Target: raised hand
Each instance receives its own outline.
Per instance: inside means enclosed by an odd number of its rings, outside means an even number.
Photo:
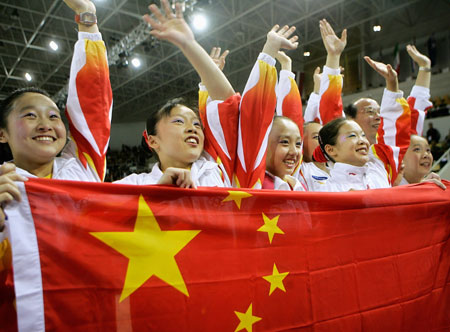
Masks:
[[[79,14],[83,12],[90,12],[95,14],[96,12],[96,8],[93,2],[88,0],[64,0],[65,3],[77,14]]]
[[[292,71],[292,61],[290,57],[285,54],[286,53],[282,51],[278,51],[276,56],[275,57],[280,63],[283,71],[284,70]]]
[[[149,6],[150,11],[152,12],[156,19],[147,14],[143,17],[146,22],[150,24],[152,29],[150,33],[157,38],[169,41],[181,49],[187,44],[195,40],[194,34],[184,19],[180,3],[176,3],[175,14],[173,12],[167,0],[161,0],[162,5],[166,14],[163,15],[157,6],[153,4]]]
[[[417,50],[416,46],[412,45],[407,45],[406,49],[409,55],[413,60],[415,62],[420,66],[423,67],[428,67],[428,69],[431,65],[431,60],[426,56],[422,54]]]
[[[280,29],[279,25],[275,25],[268,33],[266,42],[264,47],[263,52],[275,58],[277,56],[277,52],[281,49],[285,49],[290,50],[298,48],[298,36],[290,37],[296,29],[294,26],[290,27],[286,25]]]
[[[320,67],[316,67],[316,68],[313,74],[314,89],[314,93],[319,94],[320,90],[320,82],[321,78]]]
[[[347,41],[347,30],[345,29],[342,31],[341,38],[338,38],[330,24],[324,19],[320,20],[319,27],[320,25],[320,30],[323,42],[328,54],[331,55],[338,55],[340,56],[344,49],[346,45]]]
[[[375,61],[370,58],[371,57],[365,56],[364,58],[369,65],[378,73],[385,78],[386,82],[386,88],[391,91],[397,92],[398,90],[398,82],[397,73],[392,67],[390,64],[387,65],[381,62]]]
[[[213,47],[211,51],[210,56],[211,58],[218,67],[222,72],[226,62],[225,60],[228,54],[229,54],[229,50],[225,50],[221,56],[221,48],[219,47]]]

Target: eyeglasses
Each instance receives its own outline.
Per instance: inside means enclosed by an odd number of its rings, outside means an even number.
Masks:
[[[380,114],[380,108],[378,107],[369,106],[365,106],[363,109],[364,113],[368,115],[369,116],[375,116]]]

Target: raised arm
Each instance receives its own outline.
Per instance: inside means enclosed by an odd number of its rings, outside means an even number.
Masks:
[[[296,123],[300,130],[301,135],[303,138],[303,114],[301,96],[296,82],[294,73],[292,71],[292,61],[290,57],[286,55],[283,51],[279,51],[276,56],[276,59],[280,62],[282,70],[280,71],[280,75],[277,87],[276,88],[276,95],[277,99],[276,114],[279,115],[285,116],[291,119]]]
[[[432,103],[430,101],[430,92],[431,70],[431,60],[427,57],[419,52],[414,45],[407,45],[407,52],[413,60],[419,67],[418,73],[415,85],[412,89],[410,95],[407,99],[411,110],[411,134],[415,134],[421,136],[423,132],[423,126],[427,110],[432,107]]]
[[[381,118],[381,122],[377,134],[377,142],[374,146],[375,151],[379,159],[384,163],[385,167],[389,174],[391,183],[394,183],[399,171],[404,155],[408,148],[410,141],[411,119],[411,113],[408,102],[403,97],[403,93],[398,88],[397,72],[390,65],[375,61],[366,56],[365,59],[373,69],[386,79],[386,88],[383,95],[380,112]]]
[[[343,107],[341,94],[342,90],[343,80],[340,74],[340,69],[339,64],[341,55],[347,43],[347,29],[343,30],[340,39],[336,34],[330,24],[324,19],[320,21],[320,30],[323,43],[327,53],[327,57],[321,78],[319,93],[320,102],[319,107],[320,119],[322,124],[325,124],[334,119],[339,117],[343,117]]]
[[[199,111],[202,122],[204,126],[205,140],[204,151],[208,153],[213,160],[218,164],[222,172],[224,182],[226,186],[232,186],[236,157],[240,95],[236,94],[224,101],[212,100],[209,96],[206,88],[201,82],[199,85]],[[223,70],[229,50],[222,52],[220,47],[214,47],[209,55],[220,70]]]
[[[79,26],[78,40],[75,46],[71,67],[66,111],[68,116],[70,133],[76,145],[75,153],[84,167],[91,170],[94,181],[102,181],[105,175],[106,163],[106,153],[110,136],[110,127],[112,107],[112,94],[109,76],[109,70],[107,61],[106,48],[98,29],[97,24],[80,21]],[[63,0],[77,14],[90,13],[95,15],[96,11],[95,6],[92,1],[84,0]]]
[[[241,187],[252,188],[261,188],[265,173],[265,160],[267,145],[267,138],[270,131],[273,118],[276,106],[276,100],[275,89],[277,78],[274,59],[280,49],[295,49],[298,45],[297,40],[298,36],[291,37],[296,28],[285,26],[281,28],[276,24],[269,32],[263,50],[253,68],[244,90],[240,107],[240,114],[238,144],[238,161],[236,165],[237,185]]]
[[[206,52],[197,42],[192,31],[184,19],[180,3],[176,3],[175,14],[173,13],[167,0],[161,0],[165,14],[161,13],[157,6],[153,4],[149,6],[150,11],[154,14],[155,18],[153,18],[149,15],[144,15],[144,20],[150,24],[152,28],[151,34],[157,38],[169,41],[180,49],[198,73],[202,81],[209,93],[212,99],[224,100],[234,95],[234,90],[223,73],[216,65]]]
[[[320,82],[321,78],[320,67],[316,67],[313,74],[313,78],[314,86],[313,91],[310,96],[307,102],[307,105],[305,110],[304,119],[305,122],[310,122],[312,121],[320,123],[320,118],[319,107],[320,99],[319,95],[320,89]]]

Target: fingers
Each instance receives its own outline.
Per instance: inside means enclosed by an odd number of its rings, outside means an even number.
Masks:
[[[228,50],[227,50],[220,56],[220,60],[221,58],[224,62],[225,60],[225,59],[228,55],[230,51]],[[219,49],[219,55],[220,53],[220,47]]]
[[[376,70],[376,66],[373,60],[368,56],[364,56],[365,61],[374,69]]]
[[[151,16],[146,14],[146,15],[143,16],[144,20],[151,26],[152,30],[150,33],[154,31],[155,30],[161,30],[162,28],[162,27],[161,23],[152,18]]]
[[[14,196],[11,193],[7,192],[2,192],[0,195],[0,202],[3,204],[8,203],[14,200]],[[5,186],[0,186],[0,190],[4,191],[3,190],[3,188],[1,188]],[[18,193],[17,194],[20,198],[20,193]],[[20,199],[17,200],[20,201]]]
[[[183,11],[180,3],[177,2],[175,5],[176,13],[176,18],[181,19],[183,18]]]
[[[166,17],[169,18],[173,18],[176,16],[173,13],[171,8],[167,0],[161,0],[162,6],[165,12]]]
[[[347,29],[344,29],[342,32],[340,40],[342,41],[340,42],[346,43],[347,41]]]
[[[298,36],[293,36],[293,37],[288,40],[292,43],[294,43],[298,40]]]
[[[432,178],[433,179],[429,179],[422,182],[434,183],[435,184],[440,188],[444,190],[446,190],[446,186],[440,181],[438,179]]]
[[[166,19],[162,14],[159,9],[156,5],[153,4],[149,6],[149,8],[152,13],[156,18],[159,22],[163,23],[167,20]],[[154,21],[153,18],[152,20]]]
[[[277,24],[273,26],[271,30],[272,31],[277,32],[279,28],[279,25]]]
[[[2,208],[0,206],[0,232],[2,232],[4,228],[4,223],[6,219],[6,217]]]
[[[218,47],[213,47],[210,53],[210,57],[213,59],[215,59],[219,57],[220,53],[220,48]]]
[[[277,33],[281,35],[285,34],[289,29],[290,28],[286,25],[282,27]]]
[[[4,163],[4,164],[0,166],[0,175],[15,171],[16,168],[14,164],[10,163]]]
[[[314,75],[319,75],[320,73],[320,67],[318,67],[320,66],[316,67],[314,71]]]

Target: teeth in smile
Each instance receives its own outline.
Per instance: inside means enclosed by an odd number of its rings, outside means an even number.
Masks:
[[[35,140],[42,141],[53,141],[53,138],[48,136],[39,136],[41,137],[36,137]]]
[[[197,140],[194,138],[189,138],[185,141],[188,143],[190,143],[197,144]]]
[[[295,165],[295,161],[289,160],[287,160],[283,162],[287,163],[285,164],[291,165]]]

